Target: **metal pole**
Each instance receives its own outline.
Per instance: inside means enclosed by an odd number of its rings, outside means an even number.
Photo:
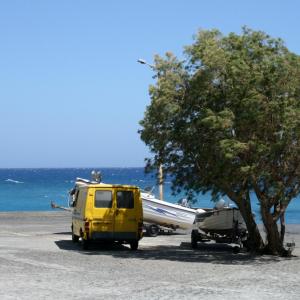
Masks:
[[[159,189],[159,198],[160,200],[164,200],[163,197],[163,171],[162,164],[160,164],[159,167],[158,173]]]
[[[163,193],[163,168],[161,163],[160,162],[158,169],[158,177],[159,193],[159,198],[160,200],[164,200]],[[148,66],[153,70],[155,70],[154,67],[155,66],[148,63],[143,59],[138,59],[137,63],[143,64]]]

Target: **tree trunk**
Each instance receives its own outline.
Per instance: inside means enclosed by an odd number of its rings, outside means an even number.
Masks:
[[[277,255],[286,256],[288,252],[284,249],[282,235],[279,234],[278,227],[276,222],[273,218],[273,216],[268,207],[261,202],[261,213],[264,226],[266,231],[266,235],[267,243],[264,251],[266,254]]]
[[[246,224],[249,236],[247,245],[250,251],[256,253],[262,253],[262,252],[264,248],[264,243],[256,223],[254,217],[252,213],[250,198],[249,193],[242,198],[237,201],[236,202]]]
[[[285,213],[284,211],[280,217],[281,230],[280,235],[281,240],[282,244],[284,242],[285,232]]]

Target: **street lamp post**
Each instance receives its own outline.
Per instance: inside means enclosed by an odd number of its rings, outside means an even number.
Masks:
[[[158,177],[159,193],[159,198],[160,200],[164,200],[163,197],[163,168],[161,163],[160,162],[158,169]],[[141,64],[142,64],[149,66],[154,72],[154,66],[148,63],[143,59],[138,59],[137,62]]]

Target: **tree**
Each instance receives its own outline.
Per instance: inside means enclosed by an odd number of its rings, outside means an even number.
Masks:
[[[300,57],[287,49],[281,39],[272,38],[263,32],[244,28],[241,35],[231,33],[225,37],[217,30],[199,31],[192,45],[185,48],[185,60],[180,60],[168,52],[164,58],[155,56],[155,65],[157,84],[150,87],[151,104],[147,107],[144,118],[141,122],[141,138],[155,155],[147,160],[148,169],[162,163],[165,171],[173,175],[172,185],[175,193],[184,190],[188,193],[196,193],[212,191],[213,199],[217,199],[222,195],[226,195],[239,207],[247,226],[250,238],[250,248],[254,251],[282,255],[287,254],[283,244],[285,229],[284,215],[289,203],[300,193]],[[266,233],[266,242],[263,241],[252,213],[250,192],[255,192],[260,204],[261,216]],[[280,231],[277,225],[280,219]]]

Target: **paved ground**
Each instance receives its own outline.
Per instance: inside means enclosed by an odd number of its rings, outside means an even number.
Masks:
[[[227,245],[201,245],[198,250],[192,250],[189,244],[190,236],[186,234],[160,236],[155,238],[144,237],[137,252],[130,251],[127,246],[94,245],[90,251],[82,251],[79,245],[75,245],[71,242],[70,227],[70,215],[66,212],[40,212],[36,213],[0,213],[0,299],[165,299],[299,299],[300,291],[300,225],[288,226],[287,240],[296,240],[297,246],[293,253],[295,257],[287,259],[268,257],[252,257],[244,253],[235,255]]]

